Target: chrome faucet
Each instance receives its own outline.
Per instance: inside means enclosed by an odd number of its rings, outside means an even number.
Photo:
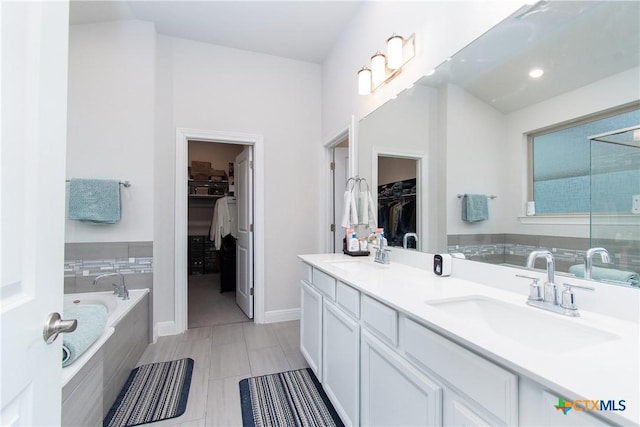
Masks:
[[[116,276],[120,277],[120,284],[111,283],[114,288],[114,295],[116,295],[124,300],[129,300],[129,292],[125,284],[125,279],[123,274],[119,272],[114,272],[112,273],[107,273],[99,275],[94,279],[93,284],[95,286],[99,280],[103,278]]]
[[[540,287],[538,278],[524,275],[515,275],[518,277],[527,278],[533,281],[529,286],[529,296],[527,300],[527,304],[532,306],[568,316],[576,317],[580,315],[574,299],[573,289],[576,288],[593,291],[593,287],[581,286],[568,283],[564,283],[564,288],[560,299],[557,290],[557,286],[554,281],[555,271],[555,263],[552,252],[545,250],[531,251],[528,257],[526,267],[532,269],[534,268],[535,262],[538,258],[545,257],[547,264],[547,280],[544,285],[544,292],[541,297]]]
[[[593,259],[594,255],[599,253],[603,263],[611,263],[611,258],[609,252],[605,248],[599,247],[591,248],[586,252],[584,261],[585,265],[585,269],[584,278],[587,279],[592,279]]]
[[[418,235],[415,233],[405,233],[403,237],[403,248],[406,249],[408,248],[408,239],[412,237],[415,239],[416,245],[416,249],[418,245]]]
[[[537,259],[543,257],[546,259],[547,279],[544,285],[543,301],[549,303],[558,304],[557,287],[555,283],[555,261],[551,252],[547,250],[540,250],[538,251],[533,251],[529,254],[526,265],[527,268],[533,269]]]

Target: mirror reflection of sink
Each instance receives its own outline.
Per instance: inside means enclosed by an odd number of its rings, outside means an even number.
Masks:
[[[487,327],[497,334],[515,341],[521,344],[541,351],[558,352],[565,352],[618,339],[618,335],[577,323],[581,320],[570,321],[558,315],[550,315],[527,307],[523,300],[522,307],[517,305],[478,295],[434,301],[426,301],[427,304],[459,319],[477,325]]]
[[[382,264],[376,263],[368,259],[356,259],[352,260],[341,260],[329,262],[333,267],[344,270],[348,272],[353,272],[357,273],[370,271],[375,270],[383,270],[388,268],[388,266]]]

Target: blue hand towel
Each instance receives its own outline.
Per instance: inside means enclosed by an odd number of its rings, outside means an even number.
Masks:
[[[462,201],[462,220],[468,222],[473,223],[483,221],[488,219],[488,198],[486,195],[466,194]]]
[[[120,186],[119,181],[113,180],[83,179],[70,179],[70,186],[68,217],[71,220],[75,220],[99,223],[112,224],[117,222],[121,219]]]
[[[64,319],[76,319],[78,323],[75,332],[63,334],[63,350],[62,367],[70,365],[74,361],[92,344],[102,335],[106,324],[108,313],[106,306],[99,304],[84,304],[80,305],[69,305],[64,307]]]
[[[640,275],[632,271],[628,271],[594,266],[592,269],[592,278],[595,280],[603,280],[627,283],[633,286],[640,286]],[[573,274],[577,277],[584,277],[585,273],[585,268],[583,263],[569,267],[569,273]]]

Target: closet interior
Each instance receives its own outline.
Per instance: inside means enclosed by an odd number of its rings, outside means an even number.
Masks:
[[[188,245],[188,327],[193,328],[249,320],[238,308],[235,303],[236,275],[237,210],[235,197],[234,168],[235,157],[244,149],[244,145],[199,141],[189,141],[188,148]]]
[[[415,236],[417,229],[416,217],[417,213],[417,161],[413,159],[378,156],[378,226],[383,228],[389,245],[402,247],[405,243],[409,249],[417,248],[417,236],[406,240],[405,235]]]

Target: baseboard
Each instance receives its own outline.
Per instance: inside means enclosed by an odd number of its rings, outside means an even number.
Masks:
[[[300,319],[300,309],[298,308],[296,309],[277,310],[271,311],[266,311],[264,314],[264,323],[275,323]]]
[[[178,333],[175,321],[167,321],[163,322],[158,322],[154,328],[154,342],[157,336],[165,336],[174,335],[178,334]]]

